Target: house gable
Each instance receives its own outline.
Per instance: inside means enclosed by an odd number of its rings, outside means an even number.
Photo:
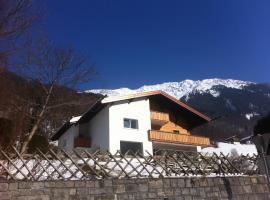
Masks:
[[[202,113],[188,105],[173,97],[164,92],[160,91],[152,91],[150,92],[145,92],[128,95],[123,96],[109,97],[103,99],[102,102],[104,104],[126,101],[132,101],[136,99],[147,98],[150,100],[150,109],[153,110],[164,112],[172,112],[172,111],[177,114],[176,115],[181,117],[177,119],[179,123],[174,123],[179,125],[180,122],[181,126],[181,127],[187,130],[191,129],[195,127],[211,121],[211,118]],[[174,115],[169,115],[172,116]],[[172,121],[174,120],[169,120]]]

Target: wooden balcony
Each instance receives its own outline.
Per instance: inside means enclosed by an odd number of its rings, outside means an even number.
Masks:
[[[74,148],[78,147],[82,147],[89,148],[91,147],[91,140],[87,138],[83,137],[76,137],[74,140]]]
[[[191,135],[177,134],[166,132],[159,131],[155,130],[150,130],[149,133],[149,140],[160,142],[172,143],[181,144],[193,145],[200,146],[209,146],[210,144],[210,139],[206,137],[196,136]]]
[[[167,113],[159,112],[155,111],[151,111],[150,113],[151,119],[151,123],[157,125],[163,125],[168,122],[169,122],[169,114]]]

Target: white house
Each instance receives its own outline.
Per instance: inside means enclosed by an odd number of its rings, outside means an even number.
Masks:
[[[73,118],[61,127],[52,138],[52,140],[58,140],[59,147],[69,151],[77,147],[98,148],[108,150],[113,153],[119,150],[124,154],[128,150],[144,152],[147,151],[152,154],[153,150],[168,149],[191,151],[195,151],[202,146],[210,146],[210,138],[192,135],[189,132],[190,129],[208,122],[211,120],[210,118],[173,97],[161,91],[152,91],[124,96],[112,97],[106,97],[98,101],[84,114],[80,117]]]

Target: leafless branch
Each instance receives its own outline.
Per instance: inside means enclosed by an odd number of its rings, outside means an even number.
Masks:
[[[66,105],[82,105],[83,102],[75,101],[70,101],[69,99],[61,97],[61,94],[57,94],[60,90],[57,88],[74,88],[79,84],[91,81],[96,77],[97,73],[95,67],[87,62],[87,59],[75,52],[75,50],[69,47],[59,47],[52,45],[49,41],[45,39],[32,46],[27,55],[28,65],[22,70],[24,70],[21,74],[29,79],[34,83],[36,83],[37,88],[40,88],[40,98],[42,98],[38,113],[30,133],[24,142],[22,146],[21,152],[25,152],[27,146],[33,136],[36,132],[46,114],[56,108]]]

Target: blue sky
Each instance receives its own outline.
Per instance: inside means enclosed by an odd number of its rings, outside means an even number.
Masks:
[[[153,84],[171,81],[180,81],[186,79],[191,79],[195,80],[209,78],[229,78],[261,82],[270,82],[270,0],[253,1],[244,0],[137,0],[46,0],[46,14],[44,25],[51,39],[60,44],[71,44],[79,51],[90,58],[95,63],[101,77],[95,82],[80,88],[94,88],[98,87],[109,88],[116,88],[123,87],[136,88],[146,84]]]

